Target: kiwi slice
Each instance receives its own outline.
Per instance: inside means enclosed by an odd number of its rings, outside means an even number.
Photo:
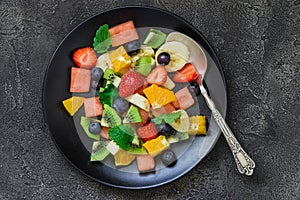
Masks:
[[[90,132],[88,129],[89,126],[91,121],[89,118],[82,116],[80,122],[80,124],[88,137],[95,140],[99,140],[100,139],[100,135],[96,135],[91,133]]]
[[[95,141],[94,143],[93,141],[92,151],[90,161],[101,161],[105,159],[110,153],[106,148],[107,145],[109,141]]]
[[[116,111],[108,105],[106,104],[104,104],[104,109],[102,115],[101,122],[101,126],[109,127],[113,127],[121,124],[121,119]]]
[[[123,123],[135,123],[142,122],[142,118],[137,107],[133,105],[131,105],[123,121]]]
[[[154,49],[156,49],[164,43],[166,38],[166,34],[162,32],[159,30],[154,29],[150,29],[150,31],[147,36],[144,42],[144,44],[145,44],[152,47]]]
[[[145,76],[147,76],[150,72],[152,68],[152,67],[155,63],[154,57],[153,59],[151,56],[143,56],[141,57],[136,61],[135,66],[135,70],[141,74]]]
[[[103,78],[110,82],[116,87],[118,87],[121,81],[121,78],[118,76],[117,75],[112,69],[107,68],[104,73],[103,76]]]
[[[127,151],[129,154],[140,155],[144,155],[148,154],[147,150],[141,145],[141,146],[132,145]]]

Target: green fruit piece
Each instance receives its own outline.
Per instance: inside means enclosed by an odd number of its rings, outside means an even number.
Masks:
[[[101,122],[101,126],[109,127],[113,127],[121,124],[121,119],[116,111],[108,105],[106,104],[104,104],[104,109],[102,115]]]
[[[138,136],[137,135],[136,133],[132,142],[132,146],[140,147],[141,143]]]
[[[123,121],[123,123],[135,123],[142,122],[142,120],[141,116],[137,107],[133,105],[131,105]]]
[[[91,133],[90,132],[88,129],[89,126],[91,121],[89,118],[82,116],[81,119],[80,124],[88,137],[95,140],[99,140],[100,139],[100,135],[96,135]]]
[[[177,132],[175,135],[179,140],[180,141],[189,139],[189,134],[186,132]]]
[[[118,87],[121,81],[121,78],[118,76],[117,75],[114,71],[114,70],[108,68],[104,71],[103,78],[106,79],[108,81],[109,81],[116,87]]]
[[[174,143],[179,142],[179,138],[173,135],[168,137],[167,136],[167,140],[170,144]]]
[[[130,154],[139,155],[145,155],[149,153],[147,151],[143,146],[142,144],[140,147],[133,145],[126,151]]]
[[[105,159],[110,153],[106,148],[107,145],[109,141],[95,141],[94,143],[93,141],[92,151],[90,161],[101,161]]]
[[[166,34],[162,32],[159,30],[154,29],[150,29],[150,31],[147,36],[144,42],[144,44],[145,44],[152,47],[152,48],[156,49],[164,43],[166,38]]]
[[[147,76],[150,72],[152,68],[152,67],[155,63],[155,60],[150,56],[143,56],[141,57],[136,61],[135,68],[136,71],[145,76]]]

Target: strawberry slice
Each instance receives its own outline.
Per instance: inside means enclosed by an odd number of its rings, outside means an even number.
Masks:
[[[138,89],[144,85],[144,78],[138,73],[132,70],[130,70],[124,74],[121,79],[119,91],[120,91],[120,96],[123,98],[127,97],[135,93],[137,89]]]
[[[144,126],[143,126],[139,128],[138,127],[137,133],[138,131],[138,136],[145,142],[156,138],[157,136],[158,138],[158,132],[157,132],[155,124],[154,124],[150,122],[149,123]]]
[[[197,78],[198,74],[195,68],[191,63],[187,63],[184,67],[175,73],[172,79],[173,79],[174,82],[189,82],[195,80]]]
[[[97,56],[93,49],[94,48],[88,47],[83,47],[85,48],[81,48],[75,51],[73,55],[73,60],[78,67],[86,68],[90,68],[94,67],[97,61]]]
[[[153,84],[162,85],[166,82],[167,78],[167,72],[165,68],[166,67],[160,66],[158,66],[152,70],[150,74],[146,77],[146,81],[147,79],[148,83]]]

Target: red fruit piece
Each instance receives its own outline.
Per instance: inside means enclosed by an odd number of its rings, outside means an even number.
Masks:
[[[132,70],[131,70],[127,72],[122,76],[119,90],[120,92],[120,96],[123,98],[127,97],[135,93],[135,91],[144,85],[144,80],[142,76],[138,73]]]
[[[193,105],[195,101],[194,100],[192,96],[187,87],[185,87],[181,89],[175,93],[176,99],[177,100],[173,102],[173,105],[176,107],[174,108],[186,109]]]
[[[146,125],[139,128],[138,127],[137,133],[138,131],[138,136],[145,142],[156,138],[157,136],[158,138],[158,133],[156,129],[156,126],[152,123],[151,122],[147,124]]]
[[[153,69],[149,75],[148,75],[146,79],[149,82],[147,83],[153,84],[162,85],[166,82],[167,78],[167,72],[165,68],[166,67],[161,66],[157,66],[157,67]]]
[[[142,126],[148,122],[150,118],[150,113],[142,109],[138,108],[139,110],[140,116],[141,114],[142,122],[138,123],[137,124],[137,125]]]
[[[191,63],[187,63],[184,67],[175,73],[172,79],[173,79],[174,82],[189,82],[195,80],[197,78],[198,74],[195,68]]]
[[[73,55],[73,60],[78,67],[86,68],[90,68],[94,67],[97,61],[97,56],[93,49],[94,48],[88,47],[83,47],[85,48],[81,48],[75,51]]]
[[[90,98],[85,98],[84,100],[84,104],[85,116],[88,117],[93,117],[102,115],[103,108],[101,103],[98,97],[92,97]]]
[[[149,84],[145,78],[144,79],[144,85],[137,90],[136,93],[141,94],[139,95],[144,95],[144,94],[143,90],[149,86]]]

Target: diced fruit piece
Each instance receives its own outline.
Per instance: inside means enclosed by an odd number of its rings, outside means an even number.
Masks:
[[[152,114],[155,116],[159,116],[163,114],[169,114],[174,111],[176,110],[172,103],[169,103],[165,105],[165,106],[154,109],[150,109],[152,110]]]
[[[116,74],[112,69],[107,68],[104,72],[103,77],[105,79],[108,81],[109,81],[116,87],[118,87],[121,81],[121,78],[118,76]]]
[[[141,95],[136,93],[137,94],[134,94],[125,98],[126,100],[140,108],[148,112],[149,112],[150,108],[150,104],[149,101],[145,97]]]
[[[139,147],[134,145],[132,146],[127,150],[128,152],[129,153],[135,155],[144,155],[148,154],[146,149],[142,146]]]
[[[113,108],[121,115],[122,115],[128,110],[129,106],[129,102],[126,100],[120,97],[119,97],[115,99],[113,103]]]
[[[171,122],[170,124],[176,131],[183,132],[187,132],[189,128],[190,125],[188,113],[187,115],[186,111],[183,110],[179,110],[174,112],[178,112],[180,111],[181,113],[181,114],[180,118],[175,120],[176,121]]]
[[[106,149],[113,155],[115,155],[120,149],[118,145],[113,141],[111,141],[107,144]]]
[[[162,85],[166,82],[167,78],[167,72],[165,68],[166,67],[160,66],[156,66],[158,67],[155,67],[147,77],[146,79],[148,83],[152,84],[161,85]]]
[[[71,77],[70,88],[70,92],[89,92],[90,88],[91,76],[91,71],[87,69],[78,68],[76,67],[72,67],[71,70]]]
[[[167,52],[170,56],[170,62],[166,65],[165,66],[167,71],[169,72],[173,72],[179,70],[188,62],[190,53],[188,48],[187,47],[187,46],[180,42],[176,41],[170,41],[172,42],[167,42],[164,44],[157,50],[155,56],[157,64],[158,62],[158,55],[163,52]]]
[[[89,86],[93,89],[98,90],[100,89],[100,85],[98,81],[92,80],[91,82],[91,86]]]
[[[116,111],[108,105],[106,104],[104,104],[104,110],[102,114],[101,122],[101,126],[109,127],[113,127],[121,124],[121,119]]]
[[[144,95],[143,90],[149,86],[149,84],[145,78],[144,80],[144,85],[138,89],[137,88],[136,93],[141,94],[139,95]]]
[[[176,100],[176,98],[175,94],[171,91],[167,89],[160,87],[155,84],[153,84],[142,91],[144,92],[144,93],[154,109],[165,105],[171,102]]]
[[[176,99],[176,101],[172,104],[177,108],[186,109],[193,105],[195,101],[194,100],[187,87],[185,87],[181,89],[175,93]]]
[[[167,80],[166,81],[162,86],[170,90],[171,90],[175,87],[175,83],[167,76]]]
[[[150,72],[152,68],[152,67],[155,63],[155,61],[152,57],[148,56],[143,56],[139,58],[136,62],[134,66],[135,70],[144,76],[147,76]]]
[[[109,53],[105,53],[105,54],[100,55],[97,60],[96,66],[94,67],[101,68],[104,72],[107,68],[112,69],[113,69],[113,66],[109,56]]]
[[[84,100],[84,104],[85,116],[88,117],[93,117],[102,115],[103,108],[101,103],[98,97],[92,97],[90,98],[85,98]]]
[[[91,120],[89,118],[82,116],[80,122],[80,124],[83,129],[88,137],[95,140],[99,140],[100,139],[100,135],[97,135],[90,133],[89,128],[89,124],[90,126]]]
[[[135,93],[135,91],[144,85],[144,80],[142,76],[138,73],[132,70],[130,70],[122,76],[119,90],[120,92],[120,96],[123,98],[127,97]]]
[[[158,64],[162,65],[164,66],[169,64],[171,57],[170,59],[170,54],[166,52],[162,52],[157,56],[157,60]]]
[[[135,132],[134,137],[135,138],[133,138],[131,147],[134,146],[138,146],[136,147],[140,146],[140,142],[141,143],[137,134]]]
[[[115,164],[117,166],[126,166],[130,164],[134,160],[136,156],[128,153],[128,152],[123,150],[119,150],[114,156]]]
[[[192,81],[191,83],[190,81],[190,88],[192,92],[194,92],[195,95],[198,96],[201,94],[200,88],[197,82],[196,81]]]
[[[173,166],[176,162],[177,161],[176,154],[171,150],[169,149],[167,150],[163,152],[162,152],[161,156],[161,160],[164,165],[167,166]]]
[[[206,130],[206,117],[204,116],[193,116],[189,118],[190,124],[188,131],[189,134],[204,135],[206,135],[207,131]]]
[[[146,149],[148,152],[150,156],[154,157],[163,151],[169,148],[170,145],[169,144],[165,137],[166,136],[161,135],[160,136],[154,139],[148,141],[143,144],[143,145]]]
[[[155,162],[154,158],[149,155],[138,155],[136,158],[137,163],[137,167],[139,171],[140,172],[142,173],[149,172],[153,171],[155,168]]]
[[[142,122],[138,123],[137,124],[137,125],[142,126],[148,122],[150,118],[150,113],[140,108],[138,108],[139,110],[140,116],[141,114]]]
[[[101,126],[99,122],[91,122],[88,128],[89,132],[93,134],[100,134],[101,128]]]
[[[71,116],[75,116],[74,115],[79,109],[83,104],[84,100],[84,97],[74,96],[71,97],[67,99],[62,102],[65,108],[69,113]]]
[[[138,54],[139,50],[140,50],[140,46],[141,46],[139,42],[139,41],[136,40],[125,44],[124,45],[124,46],[128,54],[131,56]]]
[[[92,80],[99,81],[103,74],[103,73],[102,69],[98,68],[92,68],[91,72],[91,76]]]
[[[97,57],[95,52],[94,52],[93,48],[89,47],[85,47],[76,50],[73,55],[73,60],[78,67],[86,68],[90,68],[94,67],[97,61]]]
[[[166,123],[163,123],[156,126],[156,127],[159,135],[163,135],[167,137],[173,135],[175,135],[177,131],[170,126],[170,125]]]
[[[123,121],[123,123],[135,123],[142,122],[142,119],[137,107],[133,105],[131,105]]]
[[[174,135],[172,135],[166,138],[169,143],[171,144],[179,142],[179,138]]]
[[[179,141],[185,140],[189,139],[189,134],[186,132],[177,132],[175,135],[178,139],[179,137]]]
[[[101,161],[105,159],[109,154],[109,152],[106,147],[108,143],[108,141],[94,141],[93,143],[91,156],[90,161]]]
[[[107,127],[102,127],[101,130],[100,135],[101,137],[106,139],[110,139],[108,135],[108,132],[109,128]]]
[[[150,31],[147,36],[144,42],[144,44],[145,44],[152,47],[152,48],[156,49],[164,43],[166,38],[166,34],[160,31],[161,30],[154,29],[150,29]]]
[[[138,34],[135,28],[134,24],[132,20],[131,20],[115,26],[109,29],[110,34],[112,39],[112,47],[115,47],[131,41],[136,40],[139,38]]]
[[[151,122],[143,126],[138,128],[137,132],[139,137],[145,142],[156,138],[158,137],[158,133],[156,129],[156,126],[152,123]]]
[[[172,81],[179,82],[189,82],[195,80],[197,78],[198,74],[195,68],[191,63],[187,63],[184,67],[175,73],[172,79],[174,80]]]
[[[127,53],[124,47],[122,46],[121,46],[116,49],[110,52],[109,56],[111,61],[113,65],[114,71],[117,73],[124,74],[129,68],[131,64],[131,59],[129,55]]]

